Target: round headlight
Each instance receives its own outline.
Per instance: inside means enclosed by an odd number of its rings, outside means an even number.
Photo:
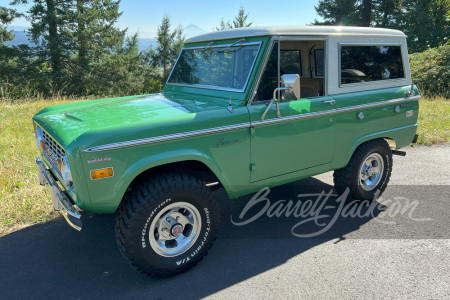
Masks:
[[[70,187],[73,185],[72,175],[71,174],[70,169],[67,158],[65,155],[62,159],[61,164],[61,174],[67,186]]]

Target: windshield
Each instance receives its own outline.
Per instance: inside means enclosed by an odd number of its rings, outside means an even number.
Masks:
[[[249,77],[260,47],[260,43],[256,44],[246,44],[231,46],[210,47],[187,49],[183,49],[177,62],[167,82],[169,84],[185,85],[209,88],[227,89],[241,91],[245,89]]]

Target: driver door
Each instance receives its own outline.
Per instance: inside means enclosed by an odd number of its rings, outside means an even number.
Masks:
[[[334,123],[333,119],[334,111],[333,107],[334,101],[332,97],[326,96],[315,95],[306,98],[301,95],[299,100],[283,100],[283,94],[280,93],[279,112],[282,117],[278,117],[275,103],[271,106],[263,121],[262,117],[272,97],[274,89],[279,86],[281,76],[285,71],[302,73],[301,64],[292,63],[288,66],[283,66],[283,60],[280,53],[280,42],[275,41],[257,90],[252,104],[248,106],[252,125],[251,146],[251,158],[252,168],[251,179],[252,183],[275,177],[282,180],[283,176],[288,177],[295,176],[295,172],[310,170],[312,176],[318,167],[323,171],[332,160],[334,139]],[[314,78],[306,78],[300,74],[300,85],[304,82],[301,93],[308,95],[306,87],[310,85],[308,81],[314,82]],[[291,52],[286,56],[292,56]]]

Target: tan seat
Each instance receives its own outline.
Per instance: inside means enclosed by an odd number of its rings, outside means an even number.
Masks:
[[[320,91],[320,83],[318,79],[312,78],[301,78],[300,83],[301,87],[301,91],[300,92],[301,98],[314,97],[318,96]]]

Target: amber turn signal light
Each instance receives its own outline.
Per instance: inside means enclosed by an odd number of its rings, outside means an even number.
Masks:
[[[45,149],[45,145],[44,141],[40,140],[39,143],[40,145],[40,149],[42,153]]]
[[[96,170],[92,170],[90,171],[91,179],[94,180],[111,177],[115,174],[114,173],[112,166],[108,168],[100,169]]]

